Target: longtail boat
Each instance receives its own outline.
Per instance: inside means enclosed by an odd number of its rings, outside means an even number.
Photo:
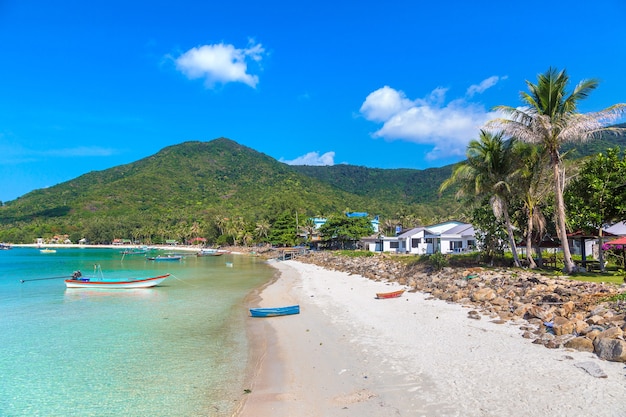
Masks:
[[[65,282],[67,288],[95,288],[118,289],[141,288],[149,288],[158,285],[171,275],[169,273],[161,276],[140,279],[122,280],[106,280],[99,278],[82,277],[81,274],[70,279],[66,279]]]
[[[290,306],[281,307],[265,308],[251,308],[249,309],[251,317],[267,317],[287,315],[298,314],[300,313],[300,309],[299,305],[294,305]]]
[[[376,296],[377,299],[381,299],[396,298],[401,297],[405,290],[397,290],[397,291],[381,293],[377,293]]]
[[[154,261],[179,261],[183,258],[182,257],[181,255],[157,255],[159,256],[151,257],[147,257],[147,260]]]

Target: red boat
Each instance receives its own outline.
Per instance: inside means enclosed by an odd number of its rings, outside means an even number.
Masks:
[[[396,298],[401,297],[405,290],[400,290],[396,291],[383,293],[377,293],[376,296],[377,299],[381,299]]]

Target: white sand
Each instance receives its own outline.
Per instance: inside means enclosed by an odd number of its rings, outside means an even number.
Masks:
[[[626,416],[626,364],[601,361],[593,354],[562,349],[550,350],[521,337],[520,325],[491,323],[488,316],[476,321],[467,317],[468,308],[438,300],[427,300],[423,293],[405,293],[402,298],[382,300],[375,299],[375,293],[402,288],[397,285],[371,281],[360,276],[325,270],[314,265],[288,261],[273,264],[283,275],[262,291],[259,306],[301,304],[301,315],[250,319],[257,372],[249,387],[252,391],[238,413],[239,417],[427,416],[492,417]],[[596,378],[577,366],[582,363],[596,365],[607,374],[607,378]]]

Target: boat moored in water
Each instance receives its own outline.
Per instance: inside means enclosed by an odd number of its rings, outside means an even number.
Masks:
[[[148,288],[153,287],[158,285],[170,276],[170,274],[147,278],[142,278],[126,280],[106,280],[101,278],[83,277],[79,272],[75,272],[72,278],[65,280],[66,288],[96,288],[117,289]]]
[[[182,257],[181,255],[157,255],[159,256],[151,257],[147,257],[147,260],[154,261],[179,261],[183,258]]]

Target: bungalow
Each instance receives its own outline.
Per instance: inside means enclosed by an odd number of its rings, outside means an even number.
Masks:
[[[456,221],[447,222],[424,227],[413,228],[393,237],[384,237],[386,236],[364,238],[362,241],[366,248],[371,251],[416,254],[432,254],[436,252],[447,253],[458,253],[472,250],[476,247],[475,240],[475,234],[473,225]]]

